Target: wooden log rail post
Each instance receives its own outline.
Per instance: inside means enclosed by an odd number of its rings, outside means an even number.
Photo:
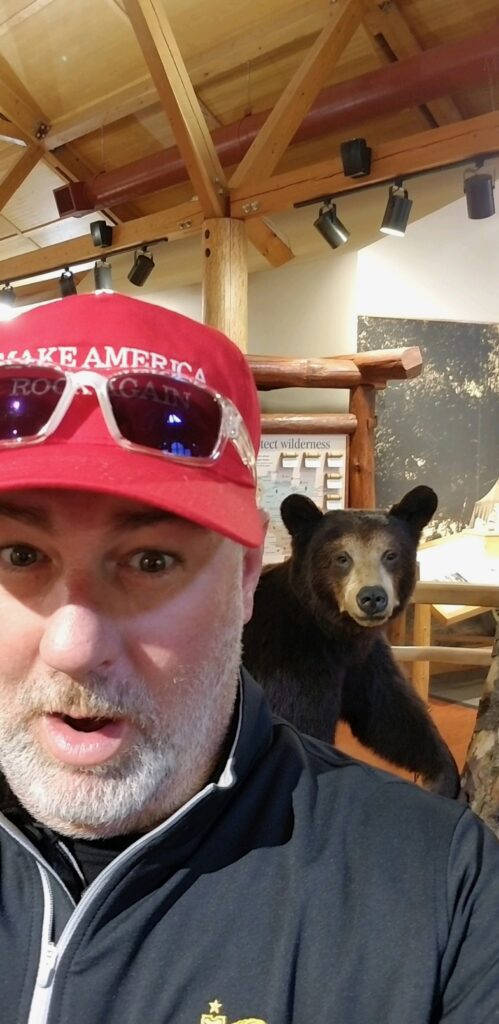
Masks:
[[[357,422],[357,428],[351,439],[350,445],[348,482],[349,506],[353,508],[375,508],[375,465],[374,456],[376,419],[375,410],[375,386],[362,384],[351,389],[349,410],[351,414],[355,415]]]

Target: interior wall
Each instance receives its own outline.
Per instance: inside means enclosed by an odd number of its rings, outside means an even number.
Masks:
[[[328,253],[324,259],[297,263],[291,262],[280,268],[251,275],[249,282],[249,351],[255,353],[303,357],[345,355],[356,351],[356,291],[357,253]],[[264,393],[261,404],[265,411],[281,411],[320,412],[343,411],[348,409],[348,392],[326,389],[294,388]]]
[[[386,237],[358,253],[357,306],[359,315],[368,316],[458,321],[477,323],[499,323],[499,247],[497,243],[499,228],[499,213],[490,218],[472,221],[468,219],[464,197],[409,226],[404,238]]]

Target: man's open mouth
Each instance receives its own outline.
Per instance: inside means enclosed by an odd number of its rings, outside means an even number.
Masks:
[[[117,720],[111,717],[75,717],[70,715],[55,713],[51,717],[59,719],[76,731],[85,732],[90,732],[97,731]]]
[[[40,736],[45,749],[57,760],[69,765],[82,767],[100,764],[116,756],[128,742],[133,733],[133,728],[128,720],[120,716],[97,716],[64,713],[53,711],[42,716],[39,722]]]

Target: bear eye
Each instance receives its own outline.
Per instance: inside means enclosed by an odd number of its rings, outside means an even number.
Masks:
[[[383,555],[383,562],[386,564],[394,564],[397,560],[399,554],[395,551],[391,550],[387,550]]]
[[[351,564],[351,559],[349,555],[345,552],[341,552],[336,554],[334,559],[336,564],[341,567],[347,567]]]

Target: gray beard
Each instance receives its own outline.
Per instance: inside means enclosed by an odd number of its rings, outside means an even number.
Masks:
[[[235,705],[241,652],[242,609],[239,616],[232,600],[230,620],[215,627],[202,664],[165,681],[165,686],[180,694],[173,718],[154,703],[142,679],[110,680],[94,673],[83,686],[57,673],[39,686],[26,679],[14,687],[0,684],[0,766],[13,793],[35,819],[65,835],[86,838],[97,838],[148,830],[167,818],[203,787],[215,769],[227,735]],[[78,711],[92,717],[128,717],[138,729],[139,740],[116,761],[90,767],[74,767],[60,764],[43,752],[30,729],[29,722],[36,714],[62,708],[69,714]],[[39,709],[32,696],[35,691],[43,694],[43,703]]]

